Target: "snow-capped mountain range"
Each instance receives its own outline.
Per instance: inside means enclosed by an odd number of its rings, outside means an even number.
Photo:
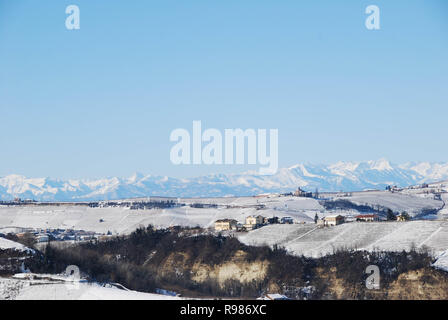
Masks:
[[[252,195],[270,192],[287,192],[295,190],[299,186],[306,190],[314,191],[316,187],[321,191],[352,191],[370,189],[383,189],[388,185],[407,186],[421,183],[448,180],[448,163],[433,163],[423,162],[419,163],[393,164],[384,159],[374,161],[356,162],[340,162],[328,165],[300,164],[287,168],[279,169],[275,175],[268,176],[260,175],[255,172],[250,172],[238,174],[218,174],[186,179],[181,179],[149,175],[135,174],[128,178],[120,178],[116,177],[94,180],[63,180],[47,178],[28,178],[18,175],[10,175],[0,178],[0,200],[10,200],[16,197],[23,199],[33,199],[39,201],[79,201],[121,199],[137,197],[156,196],[189,197],[238,196]]]

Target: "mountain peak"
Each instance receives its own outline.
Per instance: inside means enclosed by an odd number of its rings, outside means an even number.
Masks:
[[[139,180],[143,179],[145,177],[142,173],[138,172],[134,172],[132,176],[130,176],[127,180],[128,183],[134,183],[138,181]]]
[[[368,161],[369,166],[370,164],[371,169],[380,171],[389,170],[393,170],[393,168],[390,163],[387,159],[381,158],[382,159],[372,161]]]

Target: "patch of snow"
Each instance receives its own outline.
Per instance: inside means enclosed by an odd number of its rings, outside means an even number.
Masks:
[[[5,238],[0,237],[0,249],[2,250],[13,249],[21,252],[25,252],[34,253],[34,250],[27,247],[19,243],[9,240]]]
[[[139,292],[130,290],[114,285],[103,285],[98,283],[76,282],[65,281],[64,277],[53,275],[33,275],[38,278],[32,278],[27,274],[22,276],[18,275],[14,278],[0,278],[0,300],[8,299],[9,300],[178,300],[182,298],[169,295]]]
[[[448,272],[448,250],[446,250],[438,256],[436,260],[432,265],[434,267],[441,270]]]
[[[423,221],[395,222],[351,222],[332,227],[316,228],[314,224],[272,225],[263,227],[238,236],[239,240],[248,245],[266,245],[270,246],[277,245],[283,247],[292,254],[314,257],[330,254],[338,249],[348,249],[390,251],[399,251],[426,246],[436,254],[448,250],[448,224],[444,221]]]

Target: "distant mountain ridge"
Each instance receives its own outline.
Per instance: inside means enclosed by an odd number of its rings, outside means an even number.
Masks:
[[[300,187],[313,191],[316,187],[321,191],[352,191],[370,189],[383,189],[388,185],[407,186],[421,183],[448,180],[448,163],[433,163],[425,162],[394,165],[385,159],[360,162],[338,162],[330,165],[300,164],[287,168],[279,169],[275,175],[265,176],[252,172],[237,174],[220,174],[184,179],[139,174],[135,174],[128,178],[120,178],[116,177],[94,180],[65,180],[45,178],[28,178],[18,175],[10,175],[0,178],[0,200],[10,200],[16,197],[41,201],[84,201],[117,199],[152,196],[191,197],[236,196],[244,196],[272,192],[288,192]]]

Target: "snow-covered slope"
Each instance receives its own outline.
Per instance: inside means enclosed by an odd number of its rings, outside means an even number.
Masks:
[[[410,163],[398,165],[391,163],[383,159],[375,161],[357,162],[340,162],[329,165],[300,164],[287,168],[279,169],[275,175],[265,176],[250,172],[239,174],[219,174],[187,179],[180,179],[148,175],[136,174],[129,178],[119,178],[115,177],[96,180],[61,180],[46,178],[28,178],[17,175],[9,175],[0,179],[0,200],[10,200],[17,197],[42,201],[72,201],[117,199],[157,195],[162,196],[187,197],[238,196],[251,195],[269,192],[286,192],[294,190],[299,186],[311,191],[318,187],[320,191],[350,191],[370,189],[382,189],[388,185],[406,186],[426,182],[448,180],[448,163]]]
[[[438,269],[443,270],[448,272],[448,250],[446,250],[438,256],[436,260],[433,264],[434,267]]]
[[[239,240],[248,245],[272,245],[276,244],[297,255],[303,255],[311,257],[317,257],[331,253],[338,249],[355,249],[373,251],[394,251],[409,250],[413,248],[428,248],[439,258],[437,267],[448,268],[448,261],[446,251],[448,247],[448,224],[444,221],[425,221],[398,222],[352,222],[328,228],[317,228],[314,224],[272,225],[257,229],[248,233],[239,235]]]
[[[71,290],[65,285],[56,284],[27,286],[16,298],[16,300],[85,300],[178,300],[179,298],[170,296],[132,291],[126,291],[110,287],[108,288],[93,284],[80,283],[79,287],[75,287]]]
[[[127,234],[133,231],[140,226],[152,225],[162,228],[171,226],[212,227],[215,221],[221,219],[234,219],[241,223],[245,223],[245,217],[252,215],[260,215],[267,218],[275,216],[280,218],[285,217],[291,217],[298,223],[314,223],[316,213],[320,218],[330,214],[339,214],[352,218],[360,213],[352,208],[333,208],[325,209],[325,203],[316,199],[290,196],[266,196],[262,197],[248,197],[196,198],[180,198],[179,200],[184,206],[161,209],[132,210],[128,207],[104,207],[92,208],[88,206],[73,205],[69,204],[63,205],[27,206],[0,206],[0,232],[6,234],[10,232],[20,232],[21,228],[41,229],[52,228],[92,231],[100,233]],[[362,205],[366,204],[372,207],[390,208],[396,212],[401,212],[405,211],[414,217],[421,215],[423,209],[430,209],[434,211],[428,218],[434,219],[438,218],[443,219],[444,215],[434,213],[444,205],[442,201],[410,194],[392,193],[388,191],[370,191],[368,192],[356,192],[350,197],[334,198],[337,199],[346,199]],[[208,207],[202,208],[192,205],[196,203],[215,204],[217,207]]]
[[[338,199],[343,199],[359,205],[369,205],[375,208],[377,207],[388,208],[396,212],[401,212],[405,211],[413,217],[421,214],[424,209],[437,211],[443,207],[443,202],[438,200],[434,200],[433,196],[431,197],[425,197],[404,193],[394,192],[394,193],[382,191],[371,191],[369,192],[354,192],[348,197],[341,197]]]
[[[243,223],[248,215],[261,215],[265,217],[275,216],[280,217],[290,216],[299,222],[313,222],[314,214],[325,209],[314,199],[293,197],[269,198],[241,197],[243,198],[224,198],[200,199],[205,202],[223,205],[217,208],[196,208],[187,206],[164,209],[138,210],[133,210],[123,207],[92,208],[85,206],[79,206],[65,205],[38,207],[30,206],[14,206],[10,207],[0,206],[0,232],[7,233],[15,227],[28,228],[53,228],[83,230],[104,233],[111,232],[115,234],[128,234],[140,226],[146,226],[150,224],[160,228],[172,226],[209,227],[218,219],[231,218]],[[256,204],[265,204],[266,208],[260,211],[256,208]],[[197,201],[193,199],[180,200],[187,203]]]
[[[25,251],[29,252],[33,252],[33,250],[19,243],[0,237],[0,250],[5,250],[12,249],[23,252]]]
[[[52,275],[36,275],[40,280],[31,279],[28,274],[18,274],[11,278],[0,278],[0,300],[177,300],[182,298],[172,296],[134,291],[112,285],[101,285],[97,283],[88,283],[84,281],[75,282],[71,281],[64,281],[63,277]]]

